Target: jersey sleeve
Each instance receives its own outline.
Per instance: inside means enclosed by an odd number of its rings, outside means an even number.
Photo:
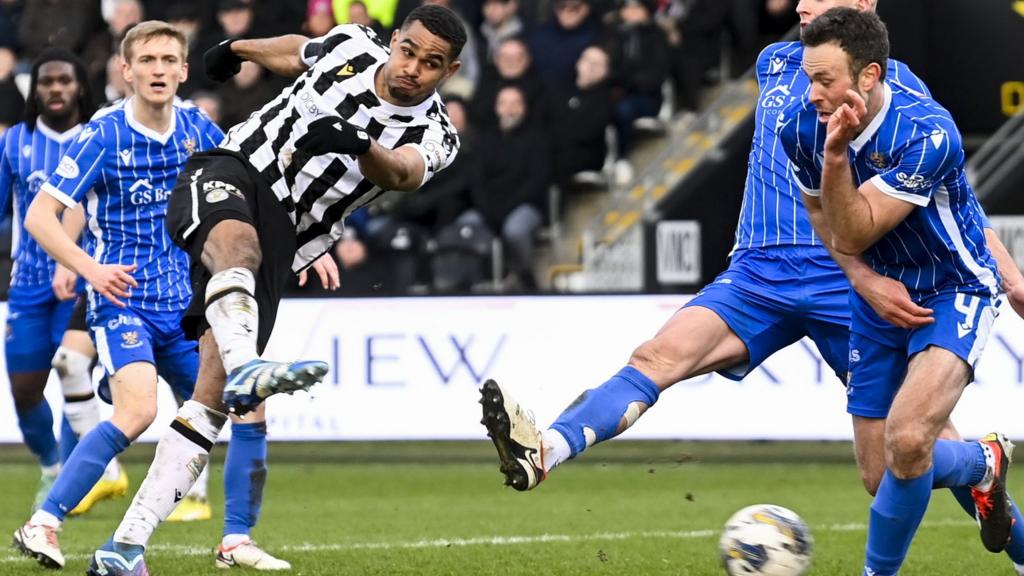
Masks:
[[[208,117],[204,113],[200,112],[202,120],[200,125],[201,127],[201,135],[200,142],[198,146],[198,151],[206,151],[218,147],[225,137],[223,130]]]
[[[445,116],[441,115],[439,122],[432,121],[423,131],[422,136],[417,143],[413,141],[403,144],[411,147],[419,153],[424,162],[424,174],[420,186],[426,183],[437,173],[446,168],[454,161],[460,146],[458,135]]]
[[[921,94],[931,98],[931,93],[926,84],[905,64],[897,60],[889,59],[889,71],[887,75],[894,82]]]
[[[887,195],[920,206],[926,206],[930,201],[934,191],[941,183],[944,177],[953,165],[957,157],[955,146],[960,146],[946,131],[940,128],[928,134],[911,141],[901,151],[897,164],[887,171],[871,178],[870,182]]]
[[[300,48],[300,58],[307,67],[312,67],[320,59],[340,44],[358,35],[369,35],[361,26],[353,24],[343,24],[333,28],[323,36],[311,39]],[[374,40],[380,43],[375,34],[371,33]]]
[[[9,130],[0,135],[0,220],[8,213],[11,208],[12,192],[15,179],[14,169],[6,152],[7,144],[11,131]]]
[[[71,144],[55,171],[43,185],[41,189],[69,208],[74,208],[93,186],[101,171],[106,148],[104,144],[104,131],[101,125],[93,122],[86,125],[79,137]]]
[[[821,170],[814,160],[815,148],[816,141],[802,132],[801,127],[801,120],[807,115],[801,113],[799,108],[792,107],[779,115],[777,127],[780,142],[789,160],[789,166],[792,179],[803,193],[816,197],[821,195]]]

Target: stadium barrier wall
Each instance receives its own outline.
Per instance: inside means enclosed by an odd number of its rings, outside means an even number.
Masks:
[[[636,296],[420,298],[287,300],[282,303],[277,326],[265,357],[277,359],[314,358],[329,361],[332,372],[312,392],[271,398],[268,408],[270,434],[273,440],[484,439],[476,387],[483,378],[497,378],[546,425],[585,388],[595,387],[624,365],[634,347],[653,335],[663,323],[689,296]],[[675,385],[624,437],[639,439],[851,439],[850,420],[845,411],[845,390],[809,341],[800,341],[777,354],[740,383],[712,374]],[[953,419],[965,436],[977,437],[995,429],[1024,438],[1024,322],[1004,304],[977,373],[978,381],[967,389]],[[0,393],[0,442],[21,442],[9,392]],[[167,386],[161,386],[159,420],[142,438],[150,442],[158,439],[176,411]],[[55,409],[61,405],[59,385],[52,377],[46,394]],[[1,305],[0,316],[6,318],[6,305]]]

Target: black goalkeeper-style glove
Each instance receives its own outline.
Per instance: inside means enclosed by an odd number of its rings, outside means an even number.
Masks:
[[[244,60],[232,51],[231,44],[238,39],[228,39],[223,41],[206,51],[203,56],[206,76],[215,82],[222,83],[240,72],[242,63]]]
[[[313,156],[331,153],[362,155],[370,149],[371,143],[370,137],[366,131],[351,124],[342,118],[335,116],[327,116],[309,123],[307,132],[295,142],[296,149],[303,151]]]

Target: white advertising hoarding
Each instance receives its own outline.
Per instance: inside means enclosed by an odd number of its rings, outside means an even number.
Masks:
[[[323,359],[332,365],[324,383],[305,393],[271,398],[268,405],[271,437],[276,440],[484,439],[476,387],[485,377],[504,383],[544,426],[583,390],[598,385],[623,366],[633,348],[652,335],[689,296],[642,296],[424,298],[287,300],[281,304],[277,326],[265,357],[277,359]],[[851,435],[843,387],[820,358],[813,344],[805,340],[779,352],[741,383],[711,374],[675,385],[624,437],[635,438],[742,439],[849,439]],[[978,370],[978,382],[969,387],[953,417],[961,432],[977,437],[995,429],[1024,438],[1024,322],[1005,305]],[[9,392],[0,394],[0,442],[21,442]],[[162,386],[158,421],[143,439],[157,439],[176,411],[169,393]],[[46,394],[55,408],[60,406],[59,386],[52,380]]]

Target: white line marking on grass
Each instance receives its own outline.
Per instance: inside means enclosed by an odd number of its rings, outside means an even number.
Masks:
[[[555,543],[571,543],[591,541],[617,541],[633,539],[675,539],[684,540],[717,537],[720,528],[684,531],[603,532],[588,534],[547,534],[528,536],[489,536],[469,538],[429,539],[410,541],[393,541],[354,543],[320,544],[308,543],[275,547],[274,552],[304,552],[423,549],[481,546],[487,545],[504,546]],[[147,555],[162,557],[167,555],[186,556],[214,555],[214,547],[167,544],[155,544],[147,548]],[[864,532],[868,527],[863,523],[846,523],[815,526],[811,528],[812,533],[833,532]],[[977,526],[973,521],[946,519],[922,523],[922,528],[937,528]],[[28,561],[26,557],[9,553],[0,557],[0,564]],[[92,554],[67,554],[66,560],[87,560]]]

